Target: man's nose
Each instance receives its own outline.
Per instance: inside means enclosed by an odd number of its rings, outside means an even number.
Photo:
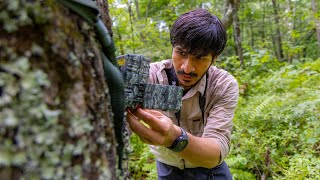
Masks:
[[[189,55],[185,60],[182,66],[182,68],[184,71],[184,72],[188,74],[188,73],[196,71],[195,70],[194,63],[192,59],[191,59]]]

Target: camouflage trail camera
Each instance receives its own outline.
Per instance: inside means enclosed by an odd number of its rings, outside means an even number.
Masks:
[[[125,91],[125,103],[126,107],[136,109],[134,108],[140,107],[150,109],[157,109],[165,111],[172,111],[176,112],[180,110],[181,106],[181,101],[183,88],[176,86],[163,85],[155,84],[149,84],[147,83],[149,75],[149,68],[150,60],[141,55],[133,54],[128,54],[117,57],[119,67],[124,79]]]

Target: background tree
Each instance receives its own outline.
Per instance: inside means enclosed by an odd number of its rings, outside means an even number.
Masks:
[[[241,32],[239,19],[238,12],[240,4],[240,1],[238,0],[226,0],[224,16],[223,16],[222,20],[221,20],[227,30],[233,23],[233,34],[235,45],[236,53],[240,62],[240,65],[244,68],[245,65],[244,62],[243,52],[241,40]]]
[[[319,47],[320,49],[320,22],[319,18],[320,16],[318,11],[320,10],[316,7],[318,7],[315,1],[316,0],[312,0],[312,9],[314,17],[314,18],[316,29],[317,38]]]
[[[110,108],[110,99],[100,56],[100,46],[95,37],[94,29],[80,17],[55,1],[48,0],[40,1],[11,0],[0,2],[0,110],[0,179],[31,179],[35,178],[42,179],[116,179],[116,168],[115,139],[113,129],[112,116]],[[107,1],[99,0],[98,4],[101,10],[103,19],[109,30],[112,30]]]
[[[277,2],[276,0],[272,0],[273,9],[274,15],[275,29],[275,34],[273,39],[276,51],[276,54],[279,60],[282,60],[283,58],[282,42],[281,37],[280,26],[279,22],[280,22],[279,18],[280,19],[278,11],[278,7],[276,2]]]

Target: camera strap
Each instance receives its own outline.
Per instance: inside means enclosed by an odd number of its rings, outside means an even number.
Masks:
[[[90,26],[94,27],[97,39],[101,46],[101,57],[103,65],[105,79],[109,89],[109,93],[111,98],[111,103],[113,115],[113,119],[114,125],[115,135],[117,142],[118,167],[122,172],[122,160],[124,144],[123,133],[122,131],[124,126],[124,113],[125,109],[124,98],[124,81],[117,62],[115,54],[115,46],[112,38],[108,30],[102,21],[100,13],[96,3],[91,0],[56,0],[61,4],[70,9],[85,20]]]

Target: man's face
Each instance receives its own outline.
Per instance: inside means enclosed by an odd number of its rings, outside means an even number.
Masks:
[[[172,55],[173,65],[181,86],[185,89],[188,89],[194,86],[206,72],[209,67],[213,62],[213,58],[211,54],[199,57],[188,54],[188,51],[180,46],[176,46],[174,47],[173,48]]]

